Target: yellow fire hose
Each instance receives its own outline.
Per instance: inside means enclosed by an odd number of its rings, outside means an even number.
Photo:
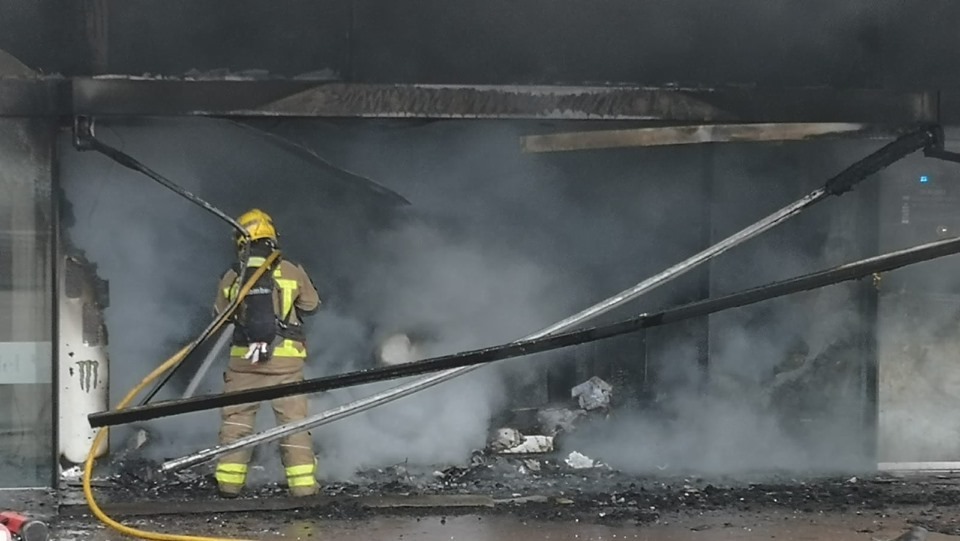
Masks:
[[[206,537],[145,531],[126,526],[107,516],[95,501],[91,484],[92,472],[95,459],[95,450],[99,448],[107,434],[108,428],[101,428],[97,433],[84,464],[83,489],[86,501],[93,514],[108,527],[124,535],[154,541],[236,541],[228,538]],[[140,392],[169,370],[181,363],[194,344],[189,344],[183,348],[151,372],[124,397],[117,406],[116,411],[128,406]],[[217,317],[212,325],[213,333],[222,326],[238,307],[240,302],[248,293],[258,279],[265,273],[280,254],[280,251],[274,251],[243,286],[231,306]]]

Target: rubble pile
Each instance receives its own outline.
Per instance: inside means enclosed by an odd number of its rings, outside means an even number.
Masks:
[[[570,434],[587,421],[606,418],[609,414],[613,388],[610,384],[597,377],[593,377],[571,389],[571,398],[577,405],[549,406],[535,411],[533,426],[521,427],[501,427],[494,432],[488,448],[495,452],[506,454],[533,454],[552,453],[560,447],[559,442],[564,435]],[[514,415],[518,424],[524,424],[519,415]],[[524,427],[536,433],[523,434]]]
[[[466,463],[441,469],[404,464],[357,473],[353,483],[325,483],[324,493],[331,496],[377,494],[415,494],[482,493],[497,497],[508,497],[518,492],[547,490],[573,491],[586,480],[603,476],[613,478],[616,474],[600,462],[575,451],[560,453],[559,442],[588,420],[604,419],[608,413],[613,387],[598,377],[594,377],[571,389],[571,403],[537,410],[525,428],[537,431],[526,435],[517,428],[505,427],[493,430],[486,449],[476,450]],[[159,463],[143,458],[142,451],[151,441],[151,434],[143,429],[137,429],[97,480],[100,486],[107,487],[110,499],[176,499],[202,493],[217,494],[212,464],[166,475],[159,471]],[[257,483],[259,466],[252,466],[250,474],[249,497],[266,497],[282,494],[285,487],[275,483]]]
[[[492,431],[486,448],[476,450],[465,463],[440,468],[403,464],[357,473],[352,482],[323,482],[322,494],[332,499],[335,513],[339,518],[361,517],[364,512],[355,502],[364,497],[433,497],[481,495],[494,503],[495,509],[537,519],[652,522],[677,519],[681,514],[691,520],[710,512],[770,511],[796,514],[824,512],[882,513],[892,506],[925,506],[918,524],[938,533],[960,533],[960,522],[938,509],[954,507],[960,499],[960,481],[944,478],[930,483],[870,475],[835,479],[770,473],[728,479],[718,476],[707,479],[670,469],[644,475],[629,475],[614,470],[602,462],[602,457],[591,457],[563,446],[563,438],[589,423],[607,420],[613,388],[597,377],[571,389],[571,403],[524,412],[516,426],[502,426]],[[142,458],[139,452],[150,439],[147,433],[137,432],[106,475],[95,479],[99,497],[105,501],[172,501],[217,497],[212,465],[171,474],[161,474],[157,463]],[[286,487],[276,482],[250,486],[240,499],[286,497]],[[253,467],[250,480],[274,478],[267,474],[257,475]],[[484,512],[465,507],[462,512]]]
[[[601,410],[605,410],[609,409],[612,391],[612,386],[603,380],[594,376],[587,381],[571,389],[571,396],[577,399],[580,408],[586,411]]]
[[[960,534],[960,523],[952,511],[960,500],[960,479],[905,479],[877,476],[830,478],[798,478],[793,476],[768,474],[750,480],[739,474],[737,479],[666,476],[657,477],[627,475],[602,466],[579,470],[552,458],[521,458],[484,452],[475,454],[469,465],[434,471],[398,465],[359,474],[353,483],[323,483],[323,495],[333,498],[333,503],[321,504],[313,513],[330,512],[322,505],[336,506],[338,518],[364,518],[363,510],[349,504],[358,498],[374,496],[397,497],[483,495],[495,503],[493,511],[469,507],[444,509],[444,513],[509,513],[531,519],[552,520],[659,522],[693,521],[703,515],[759,512],[797,515],[833,512],[885,516],[890,508],[919,508],[916,524],[941,533]],[[217,498],[212,476],[202,476],[170,486],[148,476],[142,481],[111,479],[109,483],[98,485],[98,499],[105,501],[170,501]],[[285,498],[285,486],[269,484],[250,488],[240,499]],[[392,512],[430,512],[419,505],[414,509],[397,509]]]
[[[105,476],[95,478],[98,485],[108,487],[109,501],[165,499],[185,496],[191,494],[216,494],[216,483],[213,477],[213,468],[209,467],[168,474],[161,472],[159,463],[140,457],[129,457],[120,462],[115,462]]]

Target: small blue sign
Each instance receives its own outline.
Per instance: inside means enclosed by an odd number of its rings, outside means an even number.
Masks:
[[[919,177],[921,178],[919,179],[920,183],[928,183],[929,181],[929,177],[925,175]]]

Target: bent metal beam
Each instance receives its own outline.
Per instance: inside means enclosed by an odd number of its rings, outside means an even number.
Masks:
[[[867,137],[885,135],[882,131],[860,123],[789,123],[767,124],[707,124],[653,127],[628,129],[580,131],[521,136],[522,150],[526,153],[538,153],[634,147],[645,147],[713,143],[802,141],[815,139],[849,137]]]
[[[70,79],[72,114],[106,116],[192,116],[340,118],[504,119],[617,120],[701,123],[732,123],[845,122],[896,125],[937,122],[940,118],[940,92],[814,88],[760,89],[745,87],[693,88],[616,85],[573,86],[369,84],[285,79],[257,80],[234,77],[215,79],[187,79],[117,76]]]
[[[935,90],[915,91],[815,88],[760,89],[747,87],[692,88],[619,85],[561,86],[370,84],[288,79],[260,80],[229,77],[214,79],[162,78],[106,75],[93,77],[40,76],[28,79],[0,79],[0,116],[181,116],[254,117],[446,119],[613,120],[677,123],[859,123],[891,126],[933,122],[947,123],[960,121],[957,106],[960,94]]]

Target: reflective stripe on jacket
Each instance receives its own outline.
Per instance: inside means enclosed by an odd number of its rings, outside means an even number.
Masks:
[[[277,292],[274,296],[275,315],[283,322],[294,326],[302,324],[298,313],[310,314],[317,310],[321,302],[315,287],[303,268],[303,267],[286,260],[281,260],[272,273],[277,286]],[[215,307],[218,313],[227,307],[239,291],[240,285],[236,271],[231,269],[222,277]],[[290,339],[284,339],[276,345],[273,352],[273,356],[303,358],[307,356],[305,343]],[[231,349],[231,356],[241,357],[247,353],[247,345],[234,345]],[[265,258],[252,256],[247,264],[253,268],[265,263]]]

